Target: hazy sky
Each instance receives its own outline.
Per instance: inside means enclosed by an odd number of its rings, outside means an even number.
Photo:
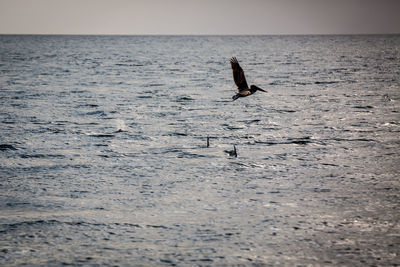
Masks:
[[[303,34],[400,33],[400,0],[0,0],[0,33],[49,34]]]

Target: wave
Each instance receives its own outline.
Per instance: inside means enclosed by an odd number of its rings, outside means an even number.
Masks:
[[[314,84],[332,84],[339,83],[339,81],[318,81],[314,82]]]
[[[98,115],[102,117],[104,117],[108,115],[103,111],[99,110],[97,111],[88,112],[84,115],[91,115],[89,116],[94,115]]]
[[[193,101],[194,99],[192,97],[188,96],[179,96],[181,97],[177,97],[176,102],[180,102]]]
[[[353,108],[360,109],[373,109],[373,106],[368,105],[364,106],[358,105],[357,106],[353,106]]]
[[[64,155],[58,154],[23,154],[19,156],[22,158],[41,158],[56,159],[56,158],[60,159],[64,159],[65,157]]]
[[[45,225],[49,226],[54,225],[59,225],[80,226],[98,226],[109,227],[113,225],[118,226],[123,226],[137,228],[142,228],[145,226],[138,225],[140,224],[126,223],[112,223],[108,224],[104,223],[94,223],[82,221],[61,221],[54,219],[45,220],[41,219],[37,219],[39,220],[33,220],[25,221],[10,223],[4,223],[0,224],[0,227],[3,228],[0,232],[7,232],[6,227],[10,230],[14,230],[21,227],[28,226],[41,226]],[[168,228],[164,226],[150,225],[146,225],[145,227],[160,228],[168,229]]]
[[[113,134],[87,134],[88,136],[100,138],[106,138],[115,137],[115,135]]]
[[[289,138],[285,140],[281,141],[259,141],[255,140],[254,143],[257,144],[263,144],[272,146],[273,145],[291,144],[302,145],[306,145],[314,142],[316,140],[314,140],[310,137],[304,137],[300,138]]]
[[[17,150],[17,148],[12,145],[8,144],[0,144],[0,151],[13,150]]]

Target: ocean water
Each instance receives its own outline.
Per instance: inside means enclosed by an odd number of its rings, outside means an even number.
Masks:
[[[207,266],[400,265],[400,219],[400,35],[354,36],[26,36],[1,35],[0,40],[0,266],[56,266],[60,265],[111,266]],[[232,101],[235,91],[229,59],[236,56],[245,72],[247,81],[269,91]],[[225,152],[236,145],[238,156],[232,157]]]

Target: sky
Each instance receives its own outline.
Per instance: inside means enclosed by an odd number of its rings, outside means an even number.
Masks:
[[[0,0],[0,34],[174,34],[208,34],[212,35],[217,34],[375,34],[400,33],[400,0]]]

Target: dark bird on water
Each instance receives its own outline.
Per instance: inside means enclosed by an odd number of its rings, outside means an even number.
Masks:
[[[230,61],[233,73],[233,75],[234,81],[238,88],[238,93],[231,98],[235,100],[239,98],[240,97],[245,97],[255,93],[257,91],[259,91],[268,92],[254,85],[251,85],[249,89],[244,73],[243,69],[240,66],[236,58],[237,57],[232,57]]]
[[[224,151],[230,155],[228,156],[237,157],[237,152],[235,144],[234,146],[234,150],[226,150]]]

